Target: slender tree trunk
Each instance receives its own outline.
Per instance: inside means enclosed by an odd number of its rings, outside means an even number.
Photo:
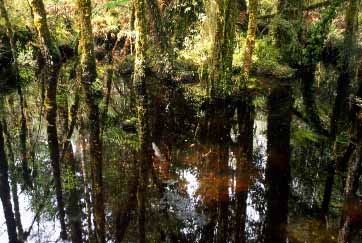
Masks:
[[[59,50],[52,38],[48,27],[46,13],[43,1],[41,0],[31,0],[30,2],[34,17],[34,23],[39,39],[39,44],[43,58],[44,58],[47,71],[46,93],[45,102],[45,106],[47,125],[48,144],[53,173],[56,192],[56,197],[60,223],[61,227],[61,239],[67,239],[67,234],[66,230],[64,205],[62,191],[61,174],[59,158],[60,158],[59,151],[59,146],[56,121],[57,113],[57,104],[56,100],[58,76],[61,64],[61,58]]]
[[[359,185],[359,180],[361,175],[362,163],[361,165],[362,157],[362,150],[360,149],[355,151],[355,153],[350,162],[350,165],[348,171],[348,175],[345,188],[344,197],[344,205],[342,213],[341,227],[339,233],[338,239],[338,243],[348,243],[352,242],[353,238],[360,227],[355,228],[357,220],[361,220],[360,211],[361,204],[358,199],[356,195]]]
[[[145,0],[135,0],[135,29],[137,33],[135,49],[136,53],[134,73],[134,80],[136,91],[137,114],[138,118],[138,133],[140,144],[139,184],[137,193],[138,207],[138,217],[139,243],[145,243],[146,241],[146,196],[147,190],[149,169],[152,162],[152,154],[149,118],[149,107],[148,84],[146,81],[145,70],[146,62],[145,58],[146,44],[147,39],[146,34],[147,25],[146,21]]]
[[[95,81],[97,76],[96,69],[96,64],[94,52],[94,47],[91,21],[92,11],[91,0],[77,0],[80,13],[80,53],[81,57],[80,61],[82,82],[86,97],[86,103],[88,111],[89,127],[90,131],[90,156],[91,164],[92,186],[92,190],[94,202],[95,222],[96,234],[98,243],[104,243],[106,238],[105,233],[105,223],[104,200],[103,178],[102,177],[103,172],[102,151],[102,144],[100,136],[100,111],[98,105],[101,98],[100,91],[95,90],[92,85]]]
[[[335,172],[338,165],[336,164],[338,160],[337,156],[339,147],[336,142],[336,138],[339,132],[339,125],[343,111],[343,110],[347,108],[349,86],[353,79],[356,70],[355,59],[355,52],[354,48],[356,44],[356,24],[358,13],[358,0],[349,0],[345,18],[346,28],[344,36],[343,52],[340,59],[340,73],[337,82],[337,94],[330,123],[330,140],[333,145],[333,159],[330,163],[328,168],[321,211],[321,216],[322,220],[326,220],[328,215],[330,202],[334,183]]]
[[[20,243],[17,235],[16,226],[17,226],[11,202],[8,169],[8,163],[4,148],[5,148],[3,133],[3,126],[1,121],[0,123],[0,197],[3,207],[7,229],[8,235],[9,243]],[[0,114],[3,114],[4,110],[3,109],[3,98],[0,97]]]
[[[249,75],[252,63],[252,56],[255,43],[255,39],[257,23],[257,10],[258,0],[251,0],[249,3],[249,15],[248,30],[243,59],[244,59],[243,64],[242,83],[238,87],[241,91],[240,98],[239,96],[240,102],[237,103],[237,109],[239,133],[238,149],[237,162],[238,160],[237,169],[236,192],[236,213],[234,239],[236,243],[243,243],[246,241],[245,234],[247,199],[250,176],[250,169],[252,165],[253,155],[253,139],[254,117],[254,112],[253,97],[248,90],[249,80]]]
[[[63,150],[61,160],[61,162],[65,162],[70,171],[73,182],[70,189],[68,196],[68,201],[67,208],[71,232],[71,237],[72,243],[82,243],[82,221],[81,223],[82,211],[80,205],[80,190],[78,189],[77,170],[77,162],[74,155],[70,140],[76,123],[76,119],[79,106],[79,96],[80,95],[76,94],[75,103],[72,107],[71,112],[71,119],[69,124],[68,120],[69,115],[68,110],[68,101],[66,100],[63,102],[60,110],[60,116],[63,120],[63,139],[64,137]]]
[[[23,176],[24,180],[26,186],[30,188],[32,187],[32,183],[30,174],[30,170],[28,165],[27,154],[26,144],[27,132],[26,118],[24,108],[24,98],[22,92],[21,84],[19,74],[18,65],[16,59],[16,45],[12,28],[9,17],[7,11],[5,7],[4,0],[0,0],[0,12],[2,17],[4,18],[7,31],[7,36],[9,40],[12,54],[12,64],[13,70],[15,74],[16,80],[15,80],[18,92],[20,98],[21,116],[21,123],[20,136],[19,134],[20,140],[20,148],[22,159]]]
[[[9,164],[9,168],[11,184],[11,190],[14,207],[15,219],[17,227],[19,239],[25,240],[24,237],[24,233],[22,225],[20,212],[19,205],[18,195],[17,184],[18,186],[17,179],[15,163],[15,158],[12,147],[10,134],[7,128],[7,124],[5,119],[3,119],[3,130],[6,137],[6,143],[9,156],[10,163]]]
[[[123,239],[126,232],[126,230],[131,220],[131,214],[137,207],[137,193],[139,177],[139,171],[137,167],[138,165],[135,160],[134,162],[134,174],[132,179],[131,177],[131,180],[128,185],[128,197],[124,207],[123,206],[122,210],[118,210],[117,215],[116,213],[115,236],[116,242],[122,242]]]
[[[18,90],[18,94],[20,99],[21,117],[21,126],[19,135],[20,141],[20,148],[22,165],[23,179],[24,177],[25,186],[31,189],[32,187],[32,183],[31,172],[29,168],[28,162],[27,145],[27,136],[28,132],[27,125],[27,121],[25,111],[25,99],[22,90],[21,86],[19,84]]]
[[[88,242],[94,242],[95,236],[94,238],[94,233],[92,229],[92,217],[91,202],[91,198],[90,194],[88,176],[86,163],[87,159],[87,145],[86,141],[85,134],[84,122],[82,120],[80,123],[80,127],[79,132],[80,130],[81,151],[81,165],[83,182],[84,188],[84,192],[86,211],[88,239]]]

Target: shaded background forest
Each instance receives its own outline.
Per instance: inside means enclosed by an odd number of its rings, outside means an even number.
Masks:
[[[284,243],[289,242],[360,242],[362,225],[361,177],[362,167],[362,129],[361,2],[357,0],[103,0],[0,0],[0,196],[1,202],[0,241],[13,243],[28,242],[70,242],[74,243],[137,242],[202,242],[207,243],[244,242]]]

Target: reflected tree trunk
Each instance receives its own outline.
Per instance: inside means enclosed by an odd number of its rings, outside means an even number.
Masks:
[[[71,108],[70,119],[70,125],[68,121],[69,117],[68,108],[68,103],[67,98],[61,103],[60,108],[60,117],[63,121],[63,140],[64,138],[61,162],[65,164],[70,173],[71,177],[71,181],[69,187],[67,210],[71,232],[71,237],[72,243],[82,243],[82,211],[80,205],[80,191],[78,187],[79,185],[77,178],[77,161],[76,161],[70,139],[73,133],[76,122],[76,119],[79,106],[79,95],[76,93],[75,102]]]
[[[62,191],[61,173],[60,164],[60,157],[58,137],[56,120],[57,114],[57,104],[56,99],[58,78],[61,65],[61,58],[59,50],[51,35],[48,27],[46,13],[43,1],[41,0],[31,0],[30,2],[32,11],[34,15],[34,25],[36,29],[38,37],[38,41],[43,58],[44,58],[47,71],[46,94],[45,99],[45,106],[47,125],[48,144],[53,173],[56,192],[56,197],[60,223],[61,227],[61,239],[67,239],[67,234],[65,220],[65,212]]]
[[[20,85],[18,66],[16,59],[16,45],[12,28],[6,8],[3,0],[0,0],[0,15],[4,18],[7,31],[7,36],[9,40],[11,49],[13,62],[12,64],[13,70],[15,73],[16,80],[14,81],[17,83],[18,91],[20,97],[21,111],[21,130],[20,137],[21,151],[22,155],[26,154],[26,120],[24,112],[24,104],[21,86]],[[21,220],[18,197],[16,168],[15,167],[15,158],[12,147],[10,134],[7,128],[7,124],[5,118],[3,118],[3,129],[6,136],[6,142],[8,150],[10,161],[10,167],[9,165],[11,180],[11,190],[13,198],[14,207],[15,213],[15,219],[19,235],[19,239],[23,239],[24,234],[22,225]],[[23,176],[26,185],[31,186],[30,171],[26,160],[24,160],[24,156],[22,156]]]
[[[338,239],[338,243],[351,243],[353,238],[362,227],[361,208],[361,202],[356,193],[360,185],[360,179],[362,172],[362,151],[361,147],[362,141],[362,109],[359,103],[362,97],[362,80],[359,80],[360,84],[356,97],[353,100],[351,114],[352,127],[350,130],[350,143],[355,144],[357,148],[349,161],[347,177],[344,192],[344,201],[343,205],[340,229]],[[357,78],[361,78],[361,74],[359,74]]]
[[[321,215],[322,220],[326,220],[328,216],[330,202],[333,188],[336,169],[340,165],[337,165],[339,148],[340,147],[336,141],[340,128],[341,118],[344,114],[343,110],[347,108],[348,100],[348,92],[350,84],[354,78],[354,74],[356,70],[355,59],[355,53],[354,48],[356,44],[357,17],[358,13],[358,0],[349,0],[347,9],[346,10],[345,20],[346,28],[344,35],[343,51],[340,60],[340,73],[337,82],[337,95],[334,103],[332,115],[330,122],[330,141],[333,146],[333,159],[328,166],[328,172],[325,184],[323,200],[322,202]]]
[[[135,29],[138,34],[136,37],[135,49],[136,53],[134,71],[134,81],[136,92],[137,113],[138,119],[138,133],[140,145],[139,154],[140,152],[139,177],[139,182],[137,194],[138,206],[138,217],[139,243],[146,243],[146,230],[145,226],[146,222],[146,197],[149,173],[149,169],[152,162],[152,156],[151,139],[149,119],[150,116],[149,111],[149,104],[148,83],[145,76],[146,64],[146,59],[145,52],[147,47],[146,44],[147,39],[146,32],[147,27],[146,16],[146,5],[145,0],[136,0],[134,4],[135,8]]]
[[[134,174],[132,179],[131,177],[131,180],[128,185],[128,196],[125,205],[122,209],[118,209],[118,212],[116,213],[115,222],[116,220],[115,227],[115,236],[116,242],[122,242],[128,226],[131,220],[131,214],[137,207],[137,193],[139,177],[138,167],[137,169],[138,164],[134,160]]]
[[[25,186],[29,188],[32,188],[32,183],[31,172],[29,168],[28,162],[27,141],[27,136],[28,132],[27,125],[27,121],[25,111],[25,98],[21,87],[19,84],[18,90],[18,94],[20,99],[21,117],[21,126],[19,135],[20,141],[20,146],[22,165],[22,169]]]
[[[273,84],[270,91],[267,102],[268,107],[267,146],[267,159],[265,179],[266,195],[266,216],[264,230],[264,242],[283,243],[287,242],[288,207],[289,191],[289,184],[291,179],[290,168],[291,147],[290,149],[291,118],[293,103],[291,81],[287,80],[279,79],[277,83]],[[278,4],[278,11],[280,16],[285,19],[295,19],[294,12],[290,10],[295,8],[295,5],[302,2],[298,0],[280,0]],[[276,32],[276,47],[280,50],[282,55],[280,60],[285,62],[285,54],[283,49],[286,45],[284,38],[283,33]]]
[[[248,190],[250,179],[250,169],[252,165],[253,155],[253,139],[254,117],[254,111],[253,98],[248,87],[251,83],[249,81],[249,75],[252,63],[252,56],[255,45],[255,39],[257,23],[257,10],[258,0],[249,0],[249,16],[248,29],[246,41],[246,46],[244,51],[241,81],[243,81],[238,85],[241,92],[238,98],[240,100],[237,104],[237,110],[239,134],[238,142],[237,157],[236,180],[236,195],[235,230],[234,237],[235,243],[244,243],[246,240],[245,233],[247,200]]]
[[[353,238],[361,227],[362,226],[360,213],[361,213],[360,206],[361,208],[361,203],[356,194],[359,186],[359,180],[361,175],[362,163],[361,165],[362,157],[362,150],[358,148],[355,153],[350,162],[344,195],[344,199],[342,215],[341,226],[338,237],[338,243],[348,243],[352,242]]]
[[[230,177],[229,162],[229,152],[231,121],[233,111],[231,99],[232,83],[231,77],[232,73],[233,50],[235,43],[235,28],[238,11],[238,2],[234,0],[215,0],[215,33],[213,33],[213,44],[210,55],[209,78],[209,91],[210,101],[206,118],[209,124],[207,135],[211,144],[212,151],[210,161],[217,169],[216,177],[217,183],[217,194],[216,198],[217,216],[217,224],[214,225],[213,220],[212,203],[209,205],[211,213],[211,223],[207,225],[206,232],[212,232],[211,226],[217,226],[216,235],[216,242],[227,242],[230,237],[229,230],[229,206],[230,202],[229,193],[229,181]]]
[[[7,37],[8,37],[10,44],[12,56],[12,65],[16,80],[15,80],[20,100],[21,116],[21,127],[19,136],[20,140],[20,148],[22,161],[23,177],[26,186],[30,188],[32,187],[32,181],[28,164],[27,155],[26,141],[27,135],[27,127],[24,104],[25,105],[24,97],[22,90],[17,61],[16,59],[17,55],[16,54],[16,45],[14,35],[9,17],[7,11],[5,7],[4,0],[0,0],[0,12],[5,21]]]
[[[83,180],[83,186],[84,186],[83,190],[85,200],[86,212],[87,228],[88,238],[88,242],[94,242],[95,238],[94,233],[92,227],[92,217],[91,202],[91,198],[89,186],[89,179],[88,181],[89,176],[87,172],[87,167],[86,162],[88,159],[87,143],[86,142],[85,129],[83,120],[81,120],[80,123],[79,134],[80,132],[81,152],[81,172]]]
[[[12,146],[11,140],[11,136],[8,130],[6,121],[7,120],[3,119],[3,130],[6,137],[6,142],[9,158],[9,167],[11,186],[11,190],[14,207],[15,219],[16,222],[19,239],[25,240],[24,237],[24,231],[22,225],[20,211],[19,206],[18,191],[17,184],[18,186],[16,171],[15,162],[15,158]]]
[[[289,84],[285,84],[273,88],[268,98],[268,120],[267,137],[268,141],[267,146],[267,152],[268,156],[266,170],[266,201],[267,207],[265,227],[265,243],[273,242],[274,243],[283,243],[287,242],[288,205],[289,188],[290,178],[290,136],[292,103],[291,88]]]
[[[103,243],[106,241],[105,230],[104,193],[102,173],[103,175],[102,148],[102,144],[100,136],[100,116],[99,103],[101,99],[101,91],[95,89],[94,84],[97,75],[96,68],[96,62],[94,52],[94,47],[91,21],[92,11],[91,0],[77,0],[80,16],[80,40],[79,44],[80,48],[80,55],[81,79],[86,98],[87,111],[88,113],[90,136],[89,135],[92,185],[93,202],[95,217],[95,224],[97,243]]]
[[[3,132],[3,126],[1,121],[0,124],[0,197],[2,204],[4,212],[5,220],[7,228],[9,243],[19,243],[16,227],[17,226],[12,206],[10,192],[8,163],[7,158],[5,152],[5,146]],[[4,98],[0,97],[0,114],[4,114],[3,103],[3,99]]]

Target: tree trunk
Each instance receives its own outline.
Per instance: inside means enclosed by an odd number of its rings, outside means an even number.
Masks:
[[[76,93],[75,102],[71,110],[71,115],[70,126],[68,121],[69,117],[68,110],[68,102],[69,101],[65,100],[60,108],[60,116],[63,121],[63,138],[64,138],[62,154],[61,159],[61,163],[65,162],[65,164],[69,169],[72,180],[71,187],[68,196],[68,201],[67,208],[71,233],[71,237],[72,243],[82,243],[82,221],[81,223],[82,211],[80,205],[80,197],[81,193],[78,187],[77,172],[77,164],[71,144],[70,140],[76,123],[76,119],[79,106],[79,95]]]
[[[215,0],[215,6],[216,14],[213,16],[215,24],[215,33],[213,33],[213,42],[210,57],[208,92],[210,99],[205,117],[209,126],[206,133],[212,150],[210,161],[217,169],[216,173],[217,181],[216,212],[213,211],[215,207],[214,202],[209,202],[205,211],[212,213],[210,215],[211,221],[204,229],[207,234],[214,232],[212,228],[217,225],[216,236],[216,242],[227,242],[230,237],[229,230],[229,206],[230,202],[229,191],[229,168],[228,164],[229,158],[229,152],[231,121],[233,110],[231,102],[232,80],[231,81],[232,71],[233,52],[235,41],[235,28],[238,11],[238,2],[234,0]],[[213,239],[214,237],[210,235],[205,238]],[[214,213],[216,213],[216,219],[214,219]]]
[[[61,58],[59,50],[52,38],[48,27],[46,13],[43,1],[41,0],[31,0],[30,2],[34,17],[34,25],[38,34],[40,50],[45,61],[47,72],[46,93],[45,102],[45,106],[47,125],[48,144],[53,173],[56,192],[56,197],[60,223],[61,227],[61,239],[67,239],[67,234],[66,230],[64,205],[62,192],[61,173],[59,159],[59,147],[57,129],[56,121],[57,113],[57,105],[56,100],[57,88],[57,84],[61,62]]]
[[[128,186],[128,195],[127,200],[124,207],[123,206],[122,210],[119,209],[116,215],[115,234],[116,243],[117,242],[122,242],[123,239],[126,232],[126,230],[131,220],[131,214],[137,207],[137,193],[139,177],[138,168],[137,169],[138,164],[134,161],[135,165],[134,166],[134,173],[133,177],[129,183]]]
[[[83,183],[84,188],[84,192],[86,211],[87,224],[88,234],[88,242],[94,242],[95,237],[92,228],[92,217],[91,202],[91,198],[90,194],[88,176],[86,163],[87,159],[87,146],[86,142],[85,133],[84,122],[80,120],[80,129],[79,129],[81,145],[81,163]]]
[[[327,178],[326,180],[324,194],[321,211],[321,216],[322,220],[327,219],[334,182],[335,170],[339,165],[336,164],[338,160],[337,156],[339,147],[338,143],[336,143],[336,138],[339,132],[339,124],[343,115],[343,109],[347,110],[349,85],[354,78],[354,74],[356,70],[355,57],[355,53],[354,48],[356,44],[356,24],[358,13],[358,0],[349,0],[345,18],[346,29],[344,33],[343,53],[340,58],[340,73],[337,82],[337,95],[335,99],[332,116],[330,122],[330,140],[333,145],[333,159],[330,164],[328,170]]]
[[[268,124],[267,131],[267,159],[265,179],[266,196],[265,197],[267,210],[266,214],[264,230],[264,242],[283,243],[287,242],[288,209],[289,189],[289,184],[291,179],[290,168],[290,159],[291,155],[290,140],[293,102],[292,93],[293,94],[291,80],[287,79],[281,79],[271,87],[268,99],[268,116],[267,120]],[[281,18],[298,24],[300,18],[303,0],[280,0],[278,4],[278,12]],[[275,34],[276,41],[274,46],[279,49],[281,56],[279,59],[280,63],[289,64],[295,61],[290,59],[289,54],[284,49],[288,43],[286,43],[285,33],[277,31]]]
[[[209,70],[209,86],[210,88],[209,93],[211,98],[220,97],[224,97],[231,94],[232,84],[231,76],[232,70],[233,53],[235,41],[234,39],[235,35],[235,27],[238,10],[238,2],[234,0],[225,0],[227,1],[216,0],[216,30],[213,37],[213,44],[210,56],[211,60]]]
[[[88,113],[90,136],[90,155],[91,165],[92,189],[94,204],[95,221],[96,235],[98,243],[105,243],[105,223],[104,200],[103,178],[102,177],[103,172],[102,151],[102,144],[100,136],[100,113],[98,105],[101,98],[101,91],[97,91],[92,85],[95,81],[97,76],[96,69],[96,63],[94,53],[94,47],[91,21],[92,11],[91,0],[77,0],[80,13],[80,54],[81,78],[86,97],[86,102]]]
[[[234,237],[235,243],[243,243],[246,241],[245,234],[247,199],[250,176],[250,169],[252,165],[253,155],[253,139],[254,117],[254,111],[253,98],[248,89],[249,81],[249,75],[252,63],[252,56],[255,43],[255,39],[257,23],[257,10],[258,0],[251,0],[249,3],[249,16],[248,29],[246,41],[246,46],[244,51],[242,73],[241,81],[238,88],[239,92],[242,91],[239,95],[238,99],[240,100],[237,104],[237,110],[239,134],[238,143],[236,177],[236,192],[235,233]]]
[[[32,188],[32,183],[31,172],[29,168],[28,162],[27,145],[27,135],[28,133],[26,116],[25,111],[25,101],[22,89],[19,84],[18,90],[18,94],[20,99],[21,117],[21,126],[19,135],[20,141],[20,147],[22,166],[22,170],[24,182],[25,186],[30,189]]]
[[[362,166],[361,162],[362,160],[362,150],[356,150],[355,154],[350,162],[344,195],[344,202],[342,214],[341,225],[338,238],[338,243],[350,243],[355,235],[361,227],[356,227],[356,223],[361,220],[360,212],[360,208],[361,204],[356,196],[356,193],[358,189]]]
[[[26,118],[24,108],[24,97],[23,97],[19,73],[18,66],[16,59],[16,44],[14,38],[14,34],[12,28],[6,8],[3,0],[0,0],[0,12],[4,19],[7,31],[7,36],[9,40],[11,49],[12,57],[12,67],[15,74],[15,81],[20,99],[21,115],[21,126],[19,138],[20,138],[20,149],[22,157],[23,178],[24,178],[25,186],[32,188],[32,183],[30,174],[30,170],[28,165],[27,156],[26,142],[27,132]]]
[[[268,141],[267,146],[267,152],[268,156],[266,170],[266,199],[267,207],[264,237],[265,237],[265,243],[273,242],[274,243],[285,243],[287,239],[288,207],[288,203],[290,176],[290,136],[292,103],[291,88],[288,84],[283,85],[279,84],[277,87],[273,87],[268,98],[268,120],[267,137]]]
[[[8,163],[5,152],[4,148],[5,142],[4,144],[3,129],[2,122],[0,122],[0,197],[3,207],[7,229],[8,235],[9,243],[21,243],[18,239],[16,228],[17,224],[15,219],[11,202],[10,190],[8,176],[9,178],[8,171]],[[3,115],[3,106],[2,101],[3,103],[3,98],[0,98],[0,111]]]
[[[18,195],[17,184],[17,179],[15,163],[15,158],[12,147],[10,134],[7,128],[7,124],[5,119],[3,119],[3,130],[6,137],[6,142],[10,161],[9,168],[11,184],[11,190],[14,207],[15,219],[17,227],[19,239],[25,240],[24,237],[24,233],[22,225],[20,213]]]
[[[362,144],[362,109],[358,103],[362,96],[362,80],[360,80],[360,85],[358,91],[355,98],[352,103],[351,116],[352,126],[350,130],[350,144],[356,145],[357,149],[354,149],[354,155],[349,162],[347,177],[344,192],[344,206],[342,210],[341,225],[338,238],[338,243],[347,243],[351,242],[353,238],[358,231],[362,226],[361,208],[361,204],[356,194],[359,187],[362,170],[362,149],[360,145]],[[361,74],[359,72],[358,78],[361,78]]]
[[[146,21],[145,0],[135,0],[135,29],[138,34],[136,38],[136,42],[135,46],[136,54],[134,72],[134,80],[136,91],[137,112],[138,120],[138,133],[140,144],[139,184],[137,193],[138,207],[138,211],[139,243],[146,243],[146,231],[145,227],[146,219],[146,196],[147,190],[149,169],[152,162],[152,154],[150,130],[149,117],[149,106],[148,85],[145,74],[146,61],[145,59],[146,43],[147,39],[146,34],[147,25]]]

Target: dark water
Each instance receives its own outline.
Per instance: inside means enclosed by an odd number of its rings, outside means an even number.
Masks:
[[[160,109],[159,115],[152,118],[154,138],[152,144],[152,167],[148,174],[146,198],[146,232],[147,242],[216,242],[222,221],[226,230],[224,242],[233,242],[236,225],[236,211],[237,205],[236,194],[242,192],[247,195],[246,204],[245,239],[249,242],[262,242],[266,214],[265,183],[265,171],[267,156],[267,143],[266,132],[267,126],[264,103],[257,110],[253,134],[253,160],[240,179],[237,175],[237,162],[235,145],[238,134],[237,124],[232,125],[229,143],[220,146],[208,140],[200,142],[198,138],[198,122],[192,122],[191,114],[184,106],[182,111],[157,103],[157,96],[154,100],[155,113]],[[109,117],[105,124],[102,132],[103,146],[103,175],[106,221],[106,230],[108,242],[115,242],[117,219],[126,210],[130,218],[122,242],[138,242],[137,200],[133,184],[137,181],[137,161],[141,155],[136,152],[139,145],[135,119],[119,107],[128,107],[127,98],[114,99],[109,109]],[[58,220],[55,195],[46,139],[46,128],[44,120],[40,119],[38,101],[29,98],[29,103],[34,102],[33,108],[36,112],[29,114],[29,122],[33,136],[28,146],[36,151],[30,166],[33,172],[37,171],[34,181],[35,188],[31,190],[24,189],[20,180],[18,188],[21,219],[25,230],[32,226],[27,242],[59,242],[60,225]],[[331,220],[328,231],[320,227],[320,223],[316,218],[314,206],[320,204],[323,184],[320,180],[315,164],[309,160],[316,157],[308,153],[308,149],[299,146],[300,141],[292,136],[293,152],[291,163],[292,173],[291,192],[289,206],[288,242],[336,242],[337,235],[336,226],[339,219]],[[88,210],[85,189],[91,190],[89,155],[89,135],[87,129],[82,130],[80,124],[76,129],[71,139],[72,147],[77,164],[76,177],[72,176],[66,159],[62,164],[62,177],[65,206],[69,203],[69,190],[74,187],[78,188],[81,199],[83,239],[89,239],[89,229],[94,230],[92,207]],[[7,242],[7,234],[3,215],[0,215],[0,242]],[[127,89],[123,83],[114,89]],[[218,157],[222,148],[225,153],[223,158]],[[81,107],[80,119],[84,119],[84,113]],[[91,212],[91,227],[87,224]],[[6,118],[11,119],[13,114],[8,113]],[[16,161],[16,165],[20,168],[20,161]],[[86,185],[83,179],[86,172]],[[125,119],[120,124],[120,117]],[[59,140],[63,139],[60,131]]]

